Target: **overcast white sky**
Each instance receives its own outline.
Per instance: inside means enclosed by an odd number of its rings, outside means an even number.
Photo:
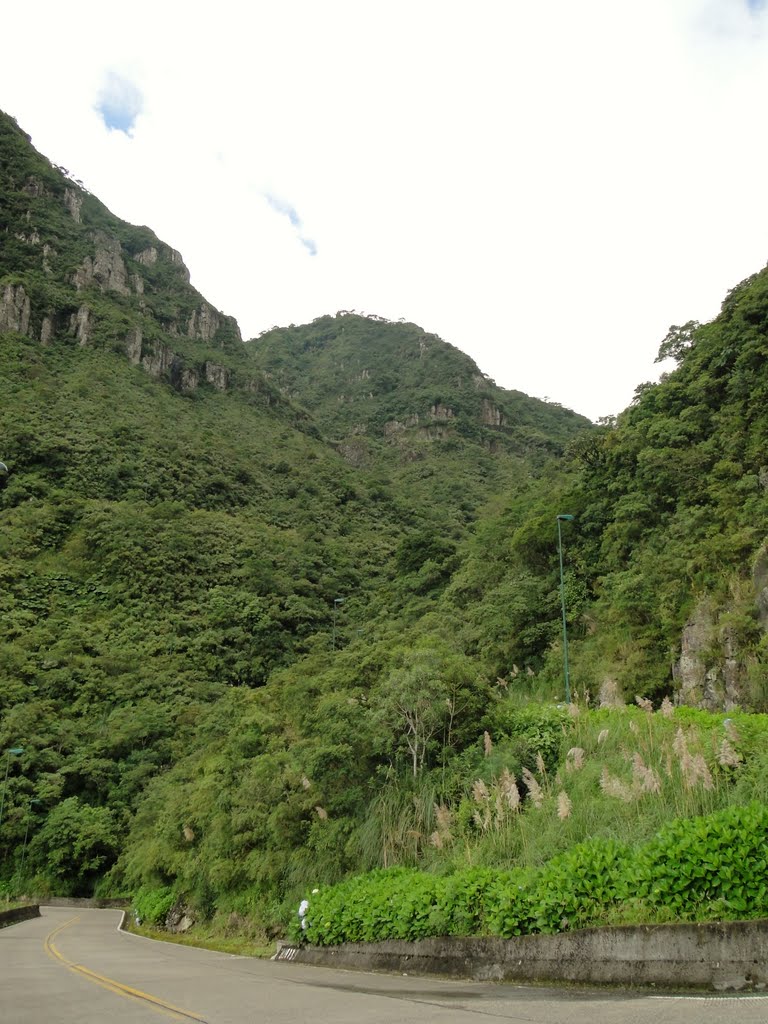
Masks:
[[[768,261],[767,157],[768,15],[764,0],[279,0],[206,4],[137,0],[127,4],[40,0],[3,10],[0,108],[16,117],[40,151],[68,168],[122,218],[151,227],[184,255],[195,285],[215,306],[238,318],[244,337],[346,308],[414,321],[468,353],[498,384],[564,404],[594,419],[625,409],[638,385],[659,375],[653,360],[670,323],[712,319],[727,291]]]

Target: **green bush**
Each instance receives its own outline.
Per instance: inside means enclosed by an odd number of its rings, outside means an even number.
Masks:
[[[176,899],[176,894],[173,888],[169,887],[152,888],[148,886],[142,886],[135,894],[133,898],[133,911],[143,923],[157,925],[162,924]]]
[[[639,850],[632,885],[637,900],[651,908],[665,908],[675,919],[752,918],[768,914],[768,806],[756,803],[745,806],[728,808],[705,817],[672,821],[661,828],[656,837]]]
[[[698,919],[705,920],[752,918],[768,914],[768,807],[754,803],[696,818],[681,819],[665,825],[653,840],[634,849],[613,839],[596,838],[577,845],[537,869],[496,870],[476,868],[441,877],[409,869],[393,868],[360,875],[311,895],[306,938],[319,945],[401,939],[412,941],[430,936],[494,934],[505,938],[532,933],[550,933],[620,920]]]
[[[605,910],[628,899],[628,870],[632,857],[631,848],[610,839],[594,839],[576,846],[550,861],[537,873],[530,898],[530,904],[535,913],[534,927],[528,930],[547,933],[582,927],[594,923],[604,914]]]

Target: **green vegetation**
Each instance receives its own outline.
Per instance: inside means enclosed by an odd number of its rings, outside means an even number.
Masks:
[[[760,816],[768,803],[764,711],[768,710],[766,618],[768,491],[765,346],[768,335],[768,272],[734,289],[714,323],[673,329],[661,348],[679,363],[658,385],[644,385],[618,420],[596,426],[565,409],[496,387],[466,356],[415,326],[342,312],[240,344],[238,329],[191,288],[180,257],[147,229],[124,224],[36,152],[11,118],[0,117],[0,392],[0,458],[11,470],[0,482],[0,749],[24,748],[9,760],[0,831],[0,880],[10,894],[132,894],[141,919],[159,925],[172,908],[187,907],[208,935],[239,932],[257,943],[285,928],[303,893],[343,885],[392,887],[414,920],[455,933],[523,928],[661,914],[651,891],[631,904],[620,895],[630,862],[639,873],[652,851],[686,846],[692,828],[714,852],[727,814]],[[574,707],[564,708],[556,514],[574,515],[562,530]],[[723,916],[760,905],[760,893],[731,889],[703,901]],[[588,888],[563,910],[562,892],[575,871]],[[669,892],[678,917],[688,914],[686,892]],[[411,929],[387,904],[393,928]],[[596,896],[596,868],[608,889]]]

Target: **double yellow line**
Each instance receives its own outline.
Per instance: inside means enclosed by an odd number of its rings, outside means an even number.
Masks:
[[[68,960],[55,946],[54,939],[63,931],[80,920],[76,916],[62,924],[47,935],[44,941],[44,949],[51,958],[61,963],[71,971],[80,975],[95,984],[117,995],[143,1003],[163,1015],[175,1021],[195,1021],[201,1024],[206,1024],[203,1018],[191,1012],[175,1006],[149,994],[97,973],[82,965]]]

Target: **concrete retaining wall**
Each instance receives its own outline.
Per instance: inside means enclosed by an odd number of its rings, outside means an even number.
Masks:
[[[131,902],[129,898],[100,899],[94,898],[59,897],[50,897],[44,900],[44,905],[54,907],[71,907],[75,908],[79,907],[89,909],[123,909],[129,907]]]
[[[665,925],[591,929],[551,936],[535,935],[506,940],[497,938],[427,939],[412,943],[400,941],[365,944],[344,944],[334,947],[304,947],[282,949],[276,958],[323,966],[506,981],[561,981],[629,986],[642,985],[675,988],[691,987],[714,990],[759,990],[768,987],[768,920],[739,923]]]
[[[39,905],[28,905],[30,906],[17,907],[10,910],[0,911],[0,928],[26,920],[40,916],[40,912]]]

